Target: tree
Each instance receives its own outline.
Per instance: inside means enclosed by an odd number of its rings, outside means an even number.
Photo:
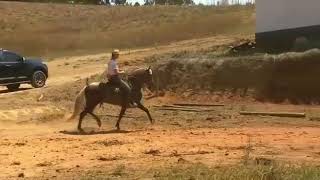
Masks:
[[[136,6],[136,7],[141,5],[137,2],[135,2],[134,6]]]
[[[110,5],[110,0],[100,0],[100,1],[99,5],[100,4]]]
[[[194,5],[195,4],[193,0],[184,0],[184,4],[187,5]]]
[[[183,4],[183,0],[169,0],[168,3],[170,5],[182,5]]]
[[[155,0],[155,4],[159,5],[163,5],[167,4],[172,5],[185,5],[194,4],[193,0]]]
[[[155,1],[156,0],[145,0],[144,6],[145,5],[153,5]]]
[[[168,0],[155,0],[155,4],[160,5],[165,5],[167,1]]]
[[[115,0],[115,4],[118,5],[124,5],[126,2],[126,0]]]

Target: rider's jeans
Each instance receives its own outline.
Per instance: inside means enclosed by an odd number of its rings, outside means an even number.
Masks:
[[[109,80],[110,83],[117,85],[120,87],[121,92],[123,92],[124,97],[128,97],[124,99],[128,100],[124,103],[128,103],[130,98],[130,92],[131,90],[127,83],[122,80],[118,75],[113,75],[115,76],[111,76]]]

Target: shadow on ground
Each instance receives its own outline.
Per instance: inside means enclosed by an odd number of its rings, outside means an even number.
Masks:
[[[70,131],[64,130],[65,131],[60,131],[60,133],[68,135],[90,135],[107,134],[123,134],[137,132],[142,131],[140,130],[131,131],[123,130],[116,130],[100,131],[96,131],[92,130],[88,131],[88,129],[86,132],[86,130],[82,132],[78,131],[79,130],[74,130]]]

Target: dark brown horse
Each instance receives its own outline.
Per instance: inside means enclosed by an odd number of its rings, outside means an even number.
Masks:
[[[93,113],[94,110],[98,104],[106,103],[121,106],[121,110],[116,124],[116,128],[120,131],[120,122],[122,118],[125,113],[127,108],[129,108],[128,103],[122,103],[125,102],[130,102],[128,101],[124,101],[125,96],[123,96],[121,92],[118,88],[113,85],[109,83],[102,83],[94,82],[96,83],[87,84],[87,86],[82,89],[77,96],[75,102],[74,111],[70,119],[73,119],[80,114],[78,126],[78,130],[82,132],[81,124],[84,117],[88,114],[93,116],[97,122],[99,127],[101,127],[101,121],[99,117]],[[148,109],[141,104],[142,96],[142,89],[145,83],[148,89],[152,90],[153,84],[152,71],[150,67],[146,69],[139,69],[132,72],[128,74],[128,82],[131,87],[131,94],[132,100],[136,103],[138,108],[146,112],[151,123],[153,123],[153,120],[150,114]]]

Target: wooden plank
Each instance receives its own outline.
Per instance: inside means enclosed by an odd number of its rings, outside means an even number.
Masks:
[[[226,106],[223,104],[204,104],[190,103],[175,103],[172,105],[181,106],[192,106],[207,107],[217,107]]]
[[[216,111],[213,109],[207,109],[192,107],[181,106],[171,105],[164,105],[158,106],[160,105],[155,105],[152,107],[155,107],[159,109],[160,110],[175,111],[179,111],[196,112],[203,112]]]
[[[158,95],[156,94],[154,94],[152,95],[144,98],[147,100],[151,100],[150,99],[158,97]]]
[[[157,109],[159,109],[159,110],[174,111],[179,111],[194,112],[204,112],[213,111],[215,110],[207,109],[197,109],[183,108],[171,108],[161,107]]]
[[[286,112],[256,112],[244,111],[240,111],[240,114],[243,115],[253,115],[260,116],[258,115],[263,116],[271,116],[286,117],[290,117],[305,118],[306,116],[306,114],[304,113]]]
[[[310,121],[320,121],[320,117],[310,117]]]
[[[107,114],[103,114],[98,116],[106,117],[104,116],[109,117],[113,117],[117,118],[120,116],[118,115]],[[136,116],[124,115],[123,118],[133,118],[134,119],[141,118],[141,116]]]
[[[179,111],[194,112],[204,112],[204,111],[192,109],[184,109],[170,108],[159,108],[159,110],[168,111]]]
[[[191,109],[195,109],[197,108],[191,107],[182,106],[170,105],[159,105],[161,106],[157,105],[154,105],[154,107],[162,108],[160,107],[169,108],[176,108]],[[196,109],[200,109],[202,108],[198,108]]]
[[[159,82],[160,84],[159,79],[159,75],[157,75],[156,78],[156,95],[158,98],[159,94],[159,88],[160,90],[159,86]]]

